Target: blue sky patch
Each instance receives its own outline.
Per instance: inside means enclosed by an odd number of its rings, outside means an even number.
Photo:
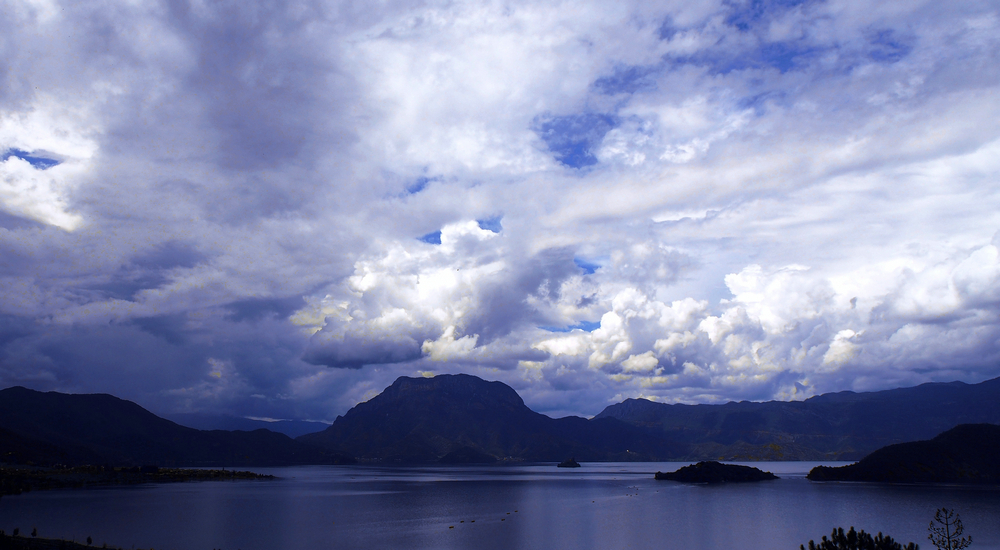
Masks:
[[[793,41],[762,44],[758,49],[749,51],[741,51],[737,53],[712,51],[708,50],[689,57],[678,59],[680,63],[687,63],[707,67],[713,74],[727,74],[733,71],[771,67],[777,69],[782,73],[804,66],[816,57],[818,50],[812,47],[808,47],[803,43]]]
[[[593,150],[600,144],[607,132],[617,125],[616,119],[609,115],[593,113],[584,113],[575,115],[538,117],[533,121],[532,130],[542,139],[559,162],[573,168],[581,168],[593,165],[598,162]]]
[[[490,231],[496,233],[500,233],[502,230],[502,223],[501,225],[502,216],[497,216],[489,218],[476,220],[478,224],[481,229]]]
[[[729,8],[729,13],[725,19],[726,23],[740,30],[745,32],[777,17],[793,7],[807,3],[809,0],[750,0],[748,1],[733,1],[725,2]]]
[[[574,262],[579,268],[583,270],[585,274],[591,274],[601,267],[599,264],[593,263],[583,260],[579,258],[574,258]]]
[[[761,45],[759,57],[761,64],[777,68],[782,74],[793,69],[803,61],[807,60],[813,52],[812,48],[803,47],[802,45],[794,42],[777,42]]]
[[[913,46],[903,39],[891,29],[884,29],[873,33],[869,38],[871,47],[868,55],[875,61],[886,63],[896,63],[909,54],[912,50]]]
[[[18,149],[8,149],[3,156],[3,160],[7,160],[11,157],[15,157],[25,161],[35,168],[43,170],[59,165],[61,161],[37,155]]]
[[[582,321],[577,324],[565,327],[540,326],[540,328],[549,332],[557,332],[562,333],[569,332],[575,329],[579,329],[588,332],[592,332],[600,327],[600,321],[593,322],[589,321]]]
[[[663,21],[657,31],[658,37],[662,40],[670,40],[678,33],[680,29],[674,25],[674,21],[671,17],[667,16]]]
[[[441,236],[442,232],[439,230],[434,232],[423,235],[417,239],[421,241],[430,244],[441,245]]]
[[[417,178],[413,183],[406,187],[406,193],[411,195],[416,194],[424,190],[430,182],[434,181],[438,178],[429,178],[421,176],[422,177]]]
[[[656,68],[647,66],[627,66],[617,68],[612,75],[599,78],[593,82],[593,87],[597,92],[607,95],[613,95],[621,93],[631,94],[637,91],[655,89],[656,83],[653,77]]]

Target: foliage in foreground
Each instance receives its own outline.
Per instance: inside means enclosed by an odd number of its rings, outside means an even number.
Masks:
[[[961,537],[964,532],[964,527],[956,511],[945,508],[937,509],[934,519],[930,523],[928,530],[930,533],[928,537],[938,550],[961,550],[971,545],[972,541],[972,537]]]
[[[896,542],[890,537],[884,536],[880,533],[875,537],[863,531],[855,532],[853,525],[846,534],[842,528],[834,529],[829,540],[825,535],[819,544],[811,540],[808,544],[808,550],[919,550],[919,546],[912,543],[904,546]],[[936,511],[934,518],[930,523],[928,529],[929,533],[928,538],[938,550],[962,550],[972,545],[972,536],[964,537],[964,528],[958,513],[951,509],[941,508]],[[806,550],[806,545],[800,545],[800,550]]]
[[[874,536],[862,530],[858,532],[852,526],[847,533],[841,528],[835,528],[829,538],[823,536],[819,545],[810,539],[807,550],[919,550],[919,546],[911,542],[905,546],[895,541],[890,536],[883,536],[881,532]],[[806,545],[800,545],[800,550],[806,550]]]

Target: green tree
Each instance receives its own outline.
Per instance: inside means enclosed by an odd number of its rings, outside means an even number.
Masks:
[[[938,550],[961,550],[971,545],[973,537],[963,537],[964,527],[957,512],[946,508],[937,509],[934,519],[930,523],[928,528],[930,532],[928,537]]]
[[[823,536],[819,545],[810,539],[807,550],[919,550],[919,546],[911,542],[905,546],[895,541],[891,537],[883,536],[881,532],[874,536],[863,531],[856,532],[853,525],[847,533],[841,528],[835,528],[829,538]],[[800,550],[806,550],[806,545],[800,545]]]

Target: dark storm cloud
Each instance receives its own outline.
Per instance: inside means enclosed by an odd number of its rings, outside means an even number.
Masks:
[[[137,317],[130,320],[129,322],[139,328],[144,332],[154,336],[176,346],[182,346],[190,342],[189,330],[187,328],[187,320],[185,314],[175,314],[173,315],[166,315],[146,317]]]
[[[256,321],[264,317],[274,317],[280,319],[285,319],[305,304],[302,296],[297,295],[292,297],[277,298],[245,299],[232,302],[223,305],[229,312],[226,318],[235,322]]]
[[[172,240],[161,243],[130,258],[130,263],[140,268],[152,270],[178,268],[191,268],[207,259],[206,255],[202,253],[190,244]]]
[[[543,250],[531,257],[510,267],[508,277],[482,290],[480,309],[468,318],[464,329],[466,334],[479,334],[481,344],[487,344],[498,338],[506,336],[515,330],[527,326],[537,326],[549,322],[548,307],[562,300],[561,291],[564,281],[578,272],[573,259],[573,250],[565,248]]]
[[[22,247],[8,241],[6,242],[0,242],[0,273],[7,276],[23,276],[32,274],[37,260],[31,257],[29,252]],[[11,217],[13,221],[9,224],[16,229],[27,228],[37,228],[34,223],[17,217]]]
[[[309,13],[290,21],[287,3],[260,2],[252,5],[216,4],[209,20],[193,15],[187,4],[174,2],[174,24],[195,41],[198,69],[188,77],[190,89],[199,94],[209,119],[219,135],[218,159],[226,166],[241,169],[269,167],[296,157],[311,132],[311,121],[302,117],[300,113],[308,112],[314,102],[308,91],[317,89],[325,72],[317,59],[296,50],[302,43],[289,38],[303,32],[314,15]]]
[[[40,222],[11,214],[6,212],[0,211],[0,227],[9,230],[14,230],[28,228],[38,228],[44,226]]]
[[[322,120],[311,115],[318,109],[331,109],[329,93],[342,94],[343,90],[330,89],[335,60],[311,36],[327,15],[322,3],[256,2],[252,5],[233,3],[192,4],[180,1],[168,2],[168,17],[164,22],[183,40],[192,58],[192,68],[181,76],[186,93],[191,93],[210,130],[213,149],[209,158],[227,168],[238,170],[272,168],[296,159],[309,161],[304,152],[323,133]],[[326,117],[337,116],[336,112],[328,112]]]
[[[180,346],[129,326],[79,326],[71,327],[51,326],[33,326],[30,334],[21,333],[20,338],[8,341],[2,350],[3,366],[9,378],[42,385],[46,389],[64,388],[79,391],[86,388],[105,386],[128,392],[132,396],[142,395],[147,398],[158,393],[160,388],[173,386],[190,376],[190,366],[198,363],[199,350]]]
[[[38,329],[32,326],[35,322],[34,318],[5,314],[0,316],[0,350],[9,343],[19,338],[31,335]]]
[[[177,241],[166,241],[125,260],[115,271],[108,272],[108,280],[100,283],[86,285],[85,288],[100,292],[110,298],[124,300],[134,300],[137,294],[144,290],[156,289],[169,282],[174,269],[192,268],[208,259],[206,256],[191,246]]]
[[[366,365],[394,364],[410,361],[421,357],[421,341],[406,335],[396,335],[380,334],[370,336],[347,334],[340,339],[322,339],[310,346],[303,355],[303,360],[311,364],[347,369],[358,369]]]

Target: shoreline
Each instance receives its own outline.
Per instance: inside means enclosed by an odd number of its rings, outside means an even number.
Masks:
[[[274,480],[276,476],[246,471],[206,469],[160,468],[154,466],[128,467],[88,466],[43,468],[39,467],[2,465],[0,469],[0,497],[18,495],[29,491],[68,489],[120,485],[135,485],[149,483],[169,483],[199,481]]]
[[[124,550],[120,547],[107,545],[107,543],[101,543],[100,546],[92,544],[87,544],[71,540],[65,539],[34,537],[22,535],[15,536],[6,534],[0,530],[0,550],[91,550],[95,549],[110,550]]]

